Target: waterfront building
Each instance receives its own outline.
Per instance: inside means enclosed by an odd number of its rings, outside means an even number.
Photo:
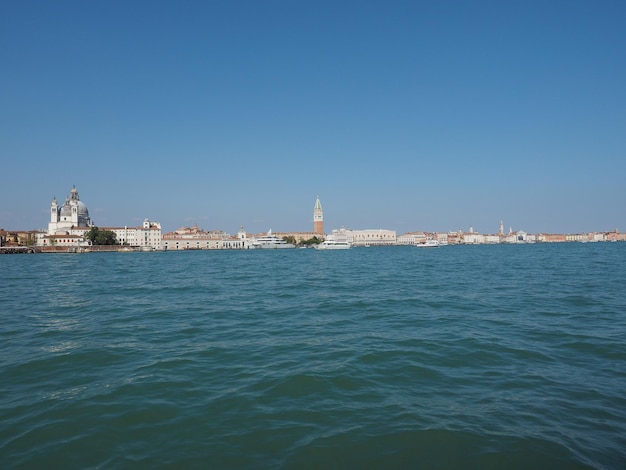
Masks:
[[[3,229],[0,229],[0,246],[30,246],[37,245],[40,238],[46,234],[45,232],[35,230],[25,231],[21,230],[15,231],[7,231]]]
[[[146,218],[141,226],[133,227],[117,227],[103,228],[103,230],[109,230],[115,233],[118,243],[130,246],[146,248],[150,248],[156,250],[162,250],[162,231],[160,223],[151,221]]]
[[[171,250],[175,251],[180,250],[235,249],[247,249],[251,242],[242,226],[236,236],[232,236],[225,232],[219,230],[205,231],[199,228],[197,224],[192,227],[182,227],[173,232],[169,232],[163,235],[163,249],[167,251]]]
[[[463,233],[463,243],[466,244],[481,244],[485,243],[485,235],[478,233],[474,232],[473,229],[470,229],[470,232]]]
[[[70,247],[75,246],[82,247],[90,245],[85,238],[85,233],[95,226],[89,215],[87,207],[80,199],[77,189],[74,185],[63,205],[59,206],[56,196],[52,199],[47,235],[38,236],[37,245],[42,246],[65,246]],[[125,245],[160,250],[162,238],[161,227],[159,223],[145,219],[142,225],[137,227],[99,227],[100,229],[114,232],[118,243]]]
[[[384,229],[368,229],[366,230],[346,230],[346,235],[353,246],[388,246],[397,244],[397,238],[396,231]]]
[[[136,247],[140,247],[144,249],[162,250],[162,238],[161,225],[157,222],[153,222],[148,219],[145,219],[142,226],[134,227],[99,227],[99,229],[114,232],[117,242],[121,245]],[[70,246],[85,247],[91,245],[84,235],[92,228],[80,227],[78,228],[72,228],[62,233],[58,231],[54,234],[44,236],[39,244],[41,246]]]
[[[446,232],[436,232],[438,233],[434,233],[432,238],[438,241],[439,245],[447,245],[449,244],[448,233]]]
[[[488,244],[495,244],[500,243],[501,237],[500,239],[500,235],[496,234],[488,234],[484,236],[484,242]]]
[[[460,231],[452,232],[453,231],[448,232],[447,236],[448,244],[453,245],[455,245],[463,243],[463,235],[462,231],[458,230]]]
[[[427,237],[425,233],[421,231],[414,232],[409,232],[404,234],[397,237],[397,245],[406,245],[415,246],[421,243],[426,243]]]
[[[537,242],[553,243],[556,242],[565,242],[566,240],[566,235],[562,234],[550,234],[542,233],[537,235]]]
[[[517,231],[513,232],[511,229],[510,232],[506,238],[505,236],[502,240],[503,243],[525,243],[529,242],[528,234],[526,232],[522,231]]]
[[[58,247],[60,248],[65,247],[84,248],[89,246],[89,244],[85,239],[83,235],[79,235],[66,233],[64,234],[54,234],[52,235],[48,234],[42,237],[40,246],[47,247]]]
[[[314,207],[314,215],[313,213],[314,221],[314,225],[313,230],[314,234],[320,236],[324,236],[323,219],[323,213],[322,206],[318,195]]]
[[[603,234],[603,240],[606,241],[616,242],[617,241],[626,241],[626,233],[620,233],[617,228],[615,230],[611,232],[607,232]]]

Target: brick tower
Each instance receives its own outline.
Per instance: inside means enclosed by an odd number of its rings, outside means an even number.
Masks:
[[[321,203],[318,195],[314,207],[314,230],[313,230],[315,234],[324,235],[323,222],[323,213]]]

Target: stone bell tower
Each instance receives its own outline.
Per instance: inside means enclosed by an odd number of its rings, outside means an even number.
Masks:
[[[319,196],[317,197],[314,208],[314,230],[313,230],[315,234],[324,235],[323,222],[323,212]]]

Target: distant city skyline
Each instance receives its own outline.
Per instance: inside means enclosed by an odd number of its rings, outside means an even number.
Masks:
[[[336,229],[343,228],[360,230],[373,229],[384,229],[393,230],[399,234],[417,232],[464,232],[488,234],[498,234],[502,235],[513,232],[523,231],[529,233],[575,233],[620,231],[617,226],[613,229],[589,230],[578,232],[553,232],[547,231],[529,232],[520,227],[513,229],[513,225],[506,227],[503,220],[499,220],[498,229],[494,231],[481,231],[472,226],[465,228],[442,230],[428,230],[420,228],[399,231],[393,227],[352,227],[343,225],[326,229],[324,225],[324,217],[320,197],[317,195],[313,207],[310,227],[300,230],[293,230],[288,227],[275,230],[281,232],[307,232],[323,234],[327,234]],[[90,219],[86,204],[79,197],[77,188],[74,184],[65,199],[53,196],[52,201],[53,213],[56,221],[61,220],[62,213],[62,207],[66,207],[68,216],[70,216],[70,204],[78,202],[83,214],[89,224],[101,227],[112,227],[139,226],[146,222],[147,218],[142,219],[142,223],[100,224]],[[236,233],[220,227],[207,228],[196,222],[178,224],[176,228],[196,226],[204,230],[217,230],[232,234]],[[48,228],[38,227],[34,229],[27,229],[23,227],[14,228],[8,230],[39,230],[54,233],[54,230],[48,222]],[[79,222],[74,222],[68,217],[65,226],[70,227],[79,226]],[[257,230],[247,230],[248,233],[265,233],[273,228]],[[174,231],[174,228],[166,228],[163,233]],[[240,224],[238,230],[245,228],[246,224]],[[47,215],[49,218],[51,212],[47,211]],[[0,229],[8,229],[0,225]],[[83,222],[81,226],[87,226]]]
[[[310,230],[313,224],[312,204],[318,194],[324,207],[324,231],[336,228],[444,231],[473,230],[496,234],[500,224],[530,233],[573,233],[626,230],[626,138],[626,60],[626,2],[565,1],[512,3],[491,1],[461,2],[396,1],[385,3],[319,1],[314,3],[121,2],[91,3],[70,0],[61,4],[37,1],[7,3],[0,18],[0,152],[0,227],[10,230],[46,228],[51,197],[63,200],[69,188],[76,184],[94,222],[101,226],[140,225],[145,218],[161,222],[164,232],[191,225],[235,233],[243,224],[249,232]]]

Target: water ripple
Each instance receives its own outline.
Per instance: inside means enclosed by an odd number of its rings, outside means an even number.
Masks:
[[[358,249],[337,253],[297,250],[282,252],[211,252],[11,256],[1,257],[6,281],[0,288],[3,321],[0,327],[0,465],[5,468],[68,467],[214,467],[317,468],[321,467],[378,468],[623,468],[626,461],[626,293],[626,251],[623,244],[571,244],[565,245],[446,247],[429,251],[405,247]]]

